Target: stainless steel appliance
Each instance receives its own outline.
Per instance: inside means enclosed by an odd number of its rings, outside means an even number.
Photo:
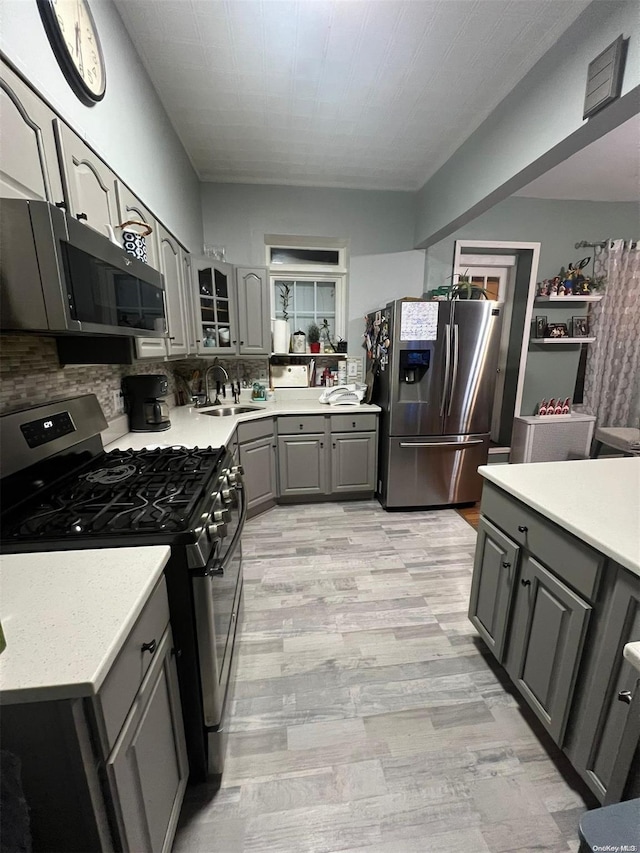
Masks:
[[[171,556],[165,570],[192,782],[222,773],[226,722],[231,703],[234,654],[243,590],[241,536],[247,510],[241,472],[227,449],[173,447],[104,452],[99,432],[107,425],[95,395],[85,395],[8,414],[0,418],[2,479],[1,550],[10,553],[166,544],[171,546]]]
[[[496,377],[502,305],[492,301],[460,300],[437,302],[398,300],[367,318],[368,328],[379,330],[379,339],[371,354],[375,373],[373,401],[381,406],[378,483],[377,496],[385,508],[430,507],[475,502],[481,497],[481,479],[476,469],[487,461],[494,388]]]
[[[0,322],[2,330],[21,330],[78,334],[158,337],[167,336],[163,276],[150,266],[133,257],[106,237],[47,202],[19,199],[2,199],[0,205],[0,244],[2,248],[2,264],[0,298]]]
[[[169,389],[167,376],[162,374],[147,375],[143,374],[123,377],[122,385],[129,422],[131,432],[148,432],[163,431],[170,428],[171,424],[168,406],[163,398],[168,394]]]

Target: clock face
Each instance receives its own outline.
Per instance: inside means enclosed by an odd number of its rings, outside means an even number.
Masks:
[[[59,63],[67,79],[81,99],[88,104],[101,100],[104,96],[106,80],[103,56],[95,24],[86,0],[38,0],[39,9],[49,38]]]

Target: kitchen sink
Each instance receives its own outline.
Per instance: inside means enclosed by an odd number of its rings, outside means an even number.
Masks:
[[[201,412],[202,414],[217,417],[222,417],[242,414],[262,410],[264,407],[248,405],[232,405],[230,406],[219,406],[209,410]]]

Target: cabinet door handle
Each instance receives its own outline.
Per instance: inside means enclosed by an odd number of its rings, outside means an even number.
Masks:
[[[66,203],[63,201],[59,202],[56,202],[55,205],[57,208],[66,210]]]
[[[618,693],[618,700],[623,702],[627,704],[631,704],[632,698],[633,698],[631,692],[627,690],[623,690]]]
[[[519,525],[517,529],[518,529],[518,531],[522,533],[526,533],[528,531],[528,527],[524,525]]]
[[[522,579],[521,581],[521,585],[525,587],[529,586],[531,585],[531,581],[528,579]]]
[[[241,347],[242,346],[244,345],[244,341],[241,340],[240,343]]]
[[[156,650],[157,646],[156,638],[150,641],[150,642],[142,644],[141,649],[142,652],[148,651],[152,656]]]
[[[324,446],[324,442],[320,442],[320,448],[323,448]]]
[[[336,443],[334,440],[333,445],[334,450],[336,447]]]
[[[87,221],[88,219],[88,217],[86,213],[78,213],[77,212],[76,217],[78,220],[83,220]]]
[[[177,338],[174,336],[169,336],[169,340],[172,341],[173,341]]]
[[[506,569],[510,567],[511,565],[511,563],[509,562],[502,562],[502,567]]]

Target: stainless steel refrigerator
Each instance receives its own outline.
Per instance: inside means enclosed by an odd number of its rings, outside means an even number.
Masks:
[[[487,462],[502,316],[502,304],[484,300],[458,300],[443,302],[399,300],[367,317],[368,369],[374,376],[372,401],[382,406],[377,495],[384,508],[434,507],[475,502],[480,498],[482,484],[476,468]]]

